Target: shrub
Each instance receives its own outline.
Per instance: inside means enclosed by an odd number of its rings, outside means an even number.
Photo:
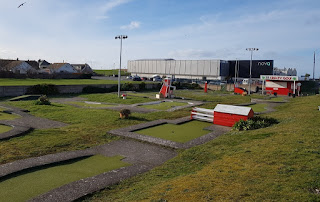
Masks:
[[[146,83],[145,82],[141,82],[139,85],[139,91],[142,91],[146,89]]]
[[[59,94],[58,88],[55,85],[51,84],[40,84],[32,86],[27,89],[27,94],[39,94],[50,95],[54,95]]]
[[[51,103],[47,97],[46,95],[42,95],[35,103],[37,105],[51,105]]]
[[[248,121],[241,120],[234,124],[233,129],[236,130],[240,131],[245,130],[252,130],[256,129],[263,128],[270,126],[274,124],[277,124],[278,122],[275,118],[261,117],[257,116],[252,118],[247,120]]]
[[[135,90],[135,88],[133,84],[131,83],[125,83],[121,85],[121,89],[124,91],[130,91]]]
[[[120,118],[128,118],[131,113],[132,112],[128,109],[122,109],[120,112]]]

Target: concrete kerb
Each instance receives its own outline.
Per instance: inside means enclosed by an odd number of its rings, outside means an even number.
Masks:
[[[3,133],[0,134],[0,140],[5,140],[15,137],[21,136],[26,134],[34,130],[34,129],[30,127],[18,126],[11,125],[5,124],[0,123],[2,125],[4,125],[12,127],[13,129],[7,132]]]
[[[187,122],[191,120],[190,117],[184,117],[174,120],[167,120],[163,119],[131,126],[125,128],[117,129],[109,131],[109,133],[115,135],[133,139],[154,144],[171,148],[176,149],[185,149],[193,147],[204,143],[214,139],[215,138],[225,133],[230,131],[232,129],[229,127],[220,126],[216,125],[213,125],[205,129],[213,131],[211,132],[198,138],[197,138],[185,143],[181,143],[154,137],[150,136],[143,135],[136,133],[135,132],[135,131],[163,124],[179,124]]]
[[[94,155],[94,152],[89,149],[89,150],[76,151],[66,152],[55,154],[51,154],[39,157],[32,158],[20,160],[9,163],[2,165],[0,165],[0,178],[2,178],[11,174],[28,169],[32,168],[46,165],[61,162],[78,158],[83,157],[90,156]]]

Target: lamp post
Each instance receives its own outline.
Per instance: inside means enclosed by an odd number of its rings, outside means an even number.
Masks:
[[[251,81],[252,77],[251,79],[252,75],[252,59],[253,51],[257,51],[260,49],[256,48],[246,48],[246,50],[251,52],[250,67],[250,71],[249,86],[249,92],[248,92],[250,96],[251,94]]]
[[[123,39],[127,39],[129,37],[125,35],[119,35],[114,38],[116,39],[120,39],[120,63],[118,75],[118,97],[120,97],[120,89],[121,73],[121,65],[122,49],[122,41]]]

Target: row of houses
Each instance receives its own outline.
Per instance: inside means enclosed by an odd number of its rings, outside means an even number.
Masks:
[[[15,74],[57,74],[61,73],[66,74],[91,74],[94,72],[88,64],[81,64],[59,63],[50,63],[45,60],[37,60],[39,61],[31,60],[12,60],[0,59],[0,71],[3,72],[11,72]]]

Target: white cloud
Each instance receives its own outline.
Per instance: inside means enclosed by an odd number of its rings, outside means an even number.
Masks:
[[[126,30],[130,30],[139,28],[141,24],[140,22],[136,21],[132,21],[129,25],[125,25],[120,27],[120,29]]]
[[[101,15],[96,16],[96,19],[101,20],[103,20],[109,18],[109,16],[107,16],[107,13],[113,9],[117,7],[127,3],[131,1],[132,0],[110,0],[108,1],[101,6],[100,7],[100,13]]]

